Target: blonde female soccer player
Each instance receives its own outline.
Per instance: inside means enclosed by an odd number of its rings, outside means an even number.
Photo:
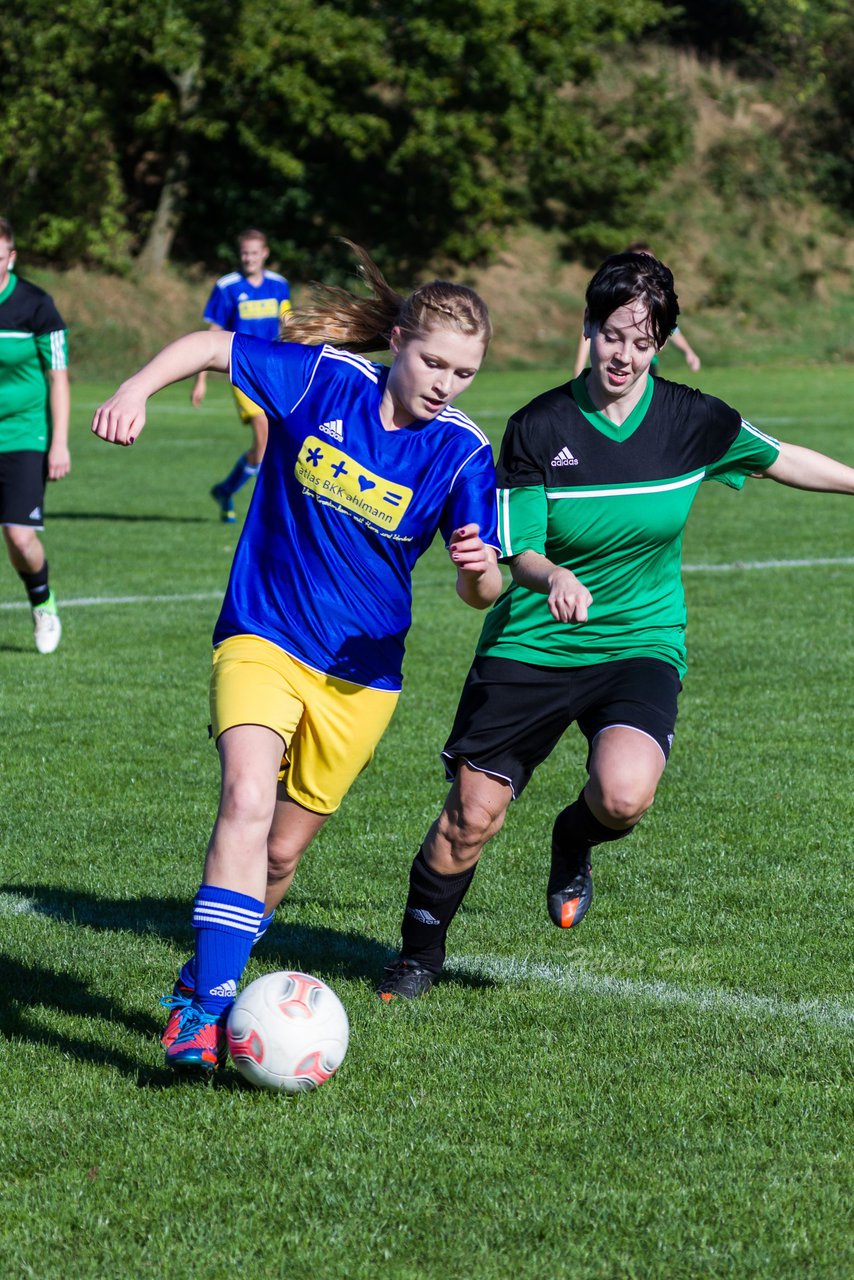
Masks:
[[[168,384],[210,368],[229,373],[232,383],[265,409],[270,425],[268,444],[215,632],[211,689],[212,724],[221,762],[222,794],[194,908],[195,954],[175,983],[164,1041],[168,1064],[212,1070],[225,1054],[224,1024],[252,946],[290,884],[302,853],[369,762],[398,702],[405,637],[411,621],[411,569],[440,529],[457,572],[456,590],[474,608],[488,607],[500,592],[493,458],[488,439],[452,402],[473,383],[492,334],[487,309],[480,296],[463,286],[433,280],[404,298],[391,289],[366,253],[356,248],[372,297],[358,298],[342,290],[322,289],[313,310],[287,317],[283,343],[214,331],[188,335],[163,350],[97,410],[91,429],[106,441],[131,446],[144,426],[146,399]],[[353,353],[385,347],[394,353],[390,368]]]

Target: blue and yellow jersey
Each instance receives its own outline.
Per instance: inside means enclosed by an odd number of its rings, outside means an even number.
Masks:
[[[399,690],[405,638],[411,622],[411,573],[439,530],[447,545],[456,528],[475,521],[485,542],[498,549],[493,453],[485,433],[455,407],[449,405],[432,421],[420,421],[398,431],[385,431],[378,415],[389,370],[358,355],[332,348],[265,342],[237,335],[231,344],[230,381],[264,409],[269,419],[269,440],[233,565],[223,606],[214,634],[215,645],[232,635],[253,634],[269,640],[311,668],[356,684],[388,690]]]
[[[204,310],[204,321],[229,331],[246,334],[274,342],[279,336],[280,318],[291,308],[289,284],[285,278],[276,272],[265,270],[262,282],[254,286],[240,271],[234,271],[219,278],[215,284]]]

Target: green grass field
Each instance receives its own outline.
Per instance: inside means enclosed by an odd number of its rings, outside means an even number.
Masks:
[[[595,857],[596,900],[582,927],[564,936],[549,924],[544,905],[550,822],[583,781],[583,740],[572,731],[539,772],[486,857],[451,935],[449,974],[426,1001],[386,1007],[372,993],[379,972],[396,947],[409,863],[446,790],[437,759],[480,624],[454,597],[451,565],[436,546],[418,568],[404,698],[374,762],[305,860],[290,897],[248,971],[301,967],[331,982],[351,1016],[351,1048],[338,1076],[316,1093],[287,1098],[251,1091],[229,1067],[211,1084],[174,1081],[161,1062],[159,1001],[191,943],[190,908],[216,803],[219,768],[206,731],[209,639],[235,540],[207,495],[243,444],[226,386],[218,380],[201,411],[192,412],[186,384],[155,400],[148,430],[132,450],[112,449],[88,435],[89,417],[108,386],[74,386],[73,475],[49,493],[47,544],[65,631],[56,656],[36,655],[21,589],[8,564],[0,580],[0,850],[0,1080],[0,1255],[6,1277],[281,1277],[290,1280],[624,1280],[834,1278],[852,1276],[852,1037],[850,884],[854,797],[851,501],[752,482],[742,494],[704,485],[686,539],[690,661],[676,744],[656,805],[635,836]],[[852,460],[850,370],[722,370],[702,381],[764,429]],[[508,413],[561,374],[486,372],[461,404],[498,438]]]

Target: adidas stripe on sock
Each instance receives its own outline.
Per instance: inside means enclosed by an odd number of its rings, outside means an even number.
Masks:
[[[196,932],[195,967],[195,992],[197,1000],[208,1012],[219,1013],[224,1011],[233,1001],[263,916],[263,901],[223,888],[203,884],[196,895],[192,922]]]
[[[194,991],[196,983],[196,957],[194,953],[182,966],[178,978],[179,984]],[[275,910],[260,919],[255,937],[251,945],[252,949],[263,938],[275,918]]]
[[[445,945],[448,929],[473,879],[476,867],[454,875],[440,875],[431,868],[424,857],[422,848],[415,857],[410,872],[410,886],[401,930],[402,936],[401,955],[415,961],[437,974],[442,969],[445,957]]]

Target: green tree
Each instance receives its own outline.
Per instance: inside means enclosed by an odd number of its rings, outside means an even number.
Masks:
[[[386,260],[413,266],[431,259],[471,260],[494,246],[501,228],[533,211],[531,174],[544,162],[543,143],[555,98],[570,84],[591,78],[603,51],[637,36],[663,13],[656,0],[471,0],[462,7],[454,0],[354,0],[323,4],[294,0],[276,14],[258,0],[245,0],[232,55],[240,73],[216,90],[239,139],[244,192],[269,193],[274,226],[287,226],[288,251],[303,246],[315,261],[332,236],[342,232],[371,245]],[[549,141],[561,158],[565,142],[553,131]],[[211,180],[221,209],[224,182]],[[206,224],[201,202],[192,224]],[[259,167],[266,166],[273,180],[262,183]]]
[[[108,94],[103,85],[100,65],[106,43],[99,0],[61,0],[48,14],[23,7],[5,11],[0,30],[0,200],[8,216],[26,236],[28,254],[61,263],[87,260],[106,263],[125,253],[128,245],[125,198]]]
[[[543,214],[543,203],[600,197],[621,170],[611,163],[597,189],[592,170],[601,162],[595,146],[578,146],[601,130],[617,148],[624,123],[647,188],[656,177],[661,138],[650,116],[640,131],[623,113],[585,120],[596,98],[572,97],[572,90],[591,81],[602,58],[662,18],[660,0],[420,0],[264,0],[149,0],[60,0],[49,12],[40,6],[5,16],[0,36],[0,152],[3,207],[25,227],[31,247],[57,261],[113,262],[131,251],[141,266],[155,271],[172,255],[204,261],[233,253],[233,236],[246,221],[263,224],[281,257],[301,268],[324,266],[323,255],[338,232],[366,241],[386,263],[408,268],[439,258],[465,261],[487,252],[508,222]]]

